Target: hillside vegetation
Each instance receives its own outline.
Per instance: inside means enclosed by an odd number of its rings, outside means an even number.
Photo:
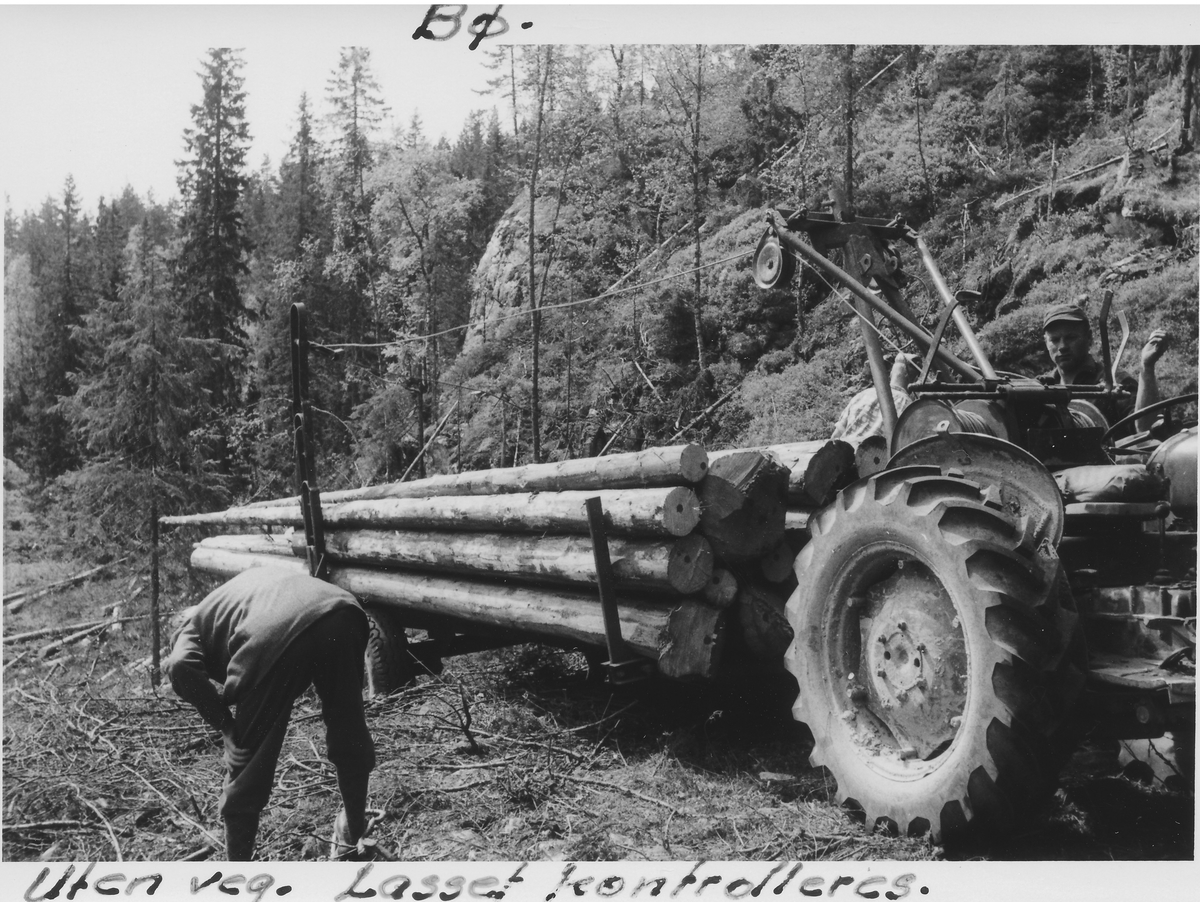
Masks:
[[[687,440],[717,447],[822,437],[849,396],[869,383],[858,325],[816,272],[802,270],[791,287],[763,292],[751,281],[751,257],[769,207],[828,209],[832,187],[861,215],[904,218],[923,233],[951,286],[981,292],[968,313],[999,369],[1035,373],[1047,368],[1038,327],[1046,304],[1077,300],[1094,313],[1106,287],[1133,323],[1127,367],[1152,328],[1167,327],[1175,345],[1159,367],[1165,395],[1196,389],[1198,162],[1191,144],[1195,77],[1188,47],[553,47],[495,50],[494,109],[471,115],[456,140],[429,141],[416,120],[386,136],[367,49],[346,48],[322,106],[300,97],[294,143],[280,164],[249,168],[239,54],[215,49],[206,60],[180,175],[182,203],[163,206],[129,192],[80,211],[72,179],[38,211],[6,211],[5,454],[81,511],[73,529],[98,549],[148,537],[150,516],[290,493],[288,310],[295,301],[307,305],[313,340],[341,350],[312,362],[322,485],[330,489],[416,475],[561,458]],[[902,248],[912,306],[931,324],[939,305],[913,251]]]

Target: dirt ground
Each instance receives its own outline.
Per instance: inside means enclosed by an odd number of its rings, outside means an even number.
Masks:
[[[788,681],[747,680],[742,686],[688,686],[655,680],[619,691],[589,678],[583,655],[533,645],[449,659],[443,673],[366,706],[379,757],[370,800],[379,817],[370,833],[381,856],[405,860],[771,860],[988,858],[993,859],[1192,859],[1195,801],[1190,787],[1096,773],[1077,755],[1052,802],[1013,839],[984,848],[942,849],[926,841],[871,832],[834,803],[834,783],[826,771],[807,767],[810,734],[791,719]],[[29,601],[20,611],[4,613],[3,682],[3,860],[172,860],[222,857],[220,820],[214,811],[221,775],[219,738],[165,686],[151,681],[148,555],[134,553],[81,584]],[[276,776],[276,788],[260,829],[258,857],[267,860],[323,859],[339,797],[314,696],[299,701]],[[36,509],[22,492],[5,492],[4,593],[39,588],[103,563],[104,553],[75,547],[56,525],[53,511]],[[189,579],[185,564],[189,535],[177,534],[163,568],[163,618],[211,585]],[[55,635],[12,641],[26,632],[101,619],[115,603],[130,620],[88,640],[46,652]]]

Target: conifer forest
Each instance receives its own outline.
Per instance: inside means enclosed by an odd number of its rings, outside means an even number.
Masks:
[[[1157,371],[1163,398],[1197,391],[1200,221],[1200,50],[1192,46],[654,45],[482,47],[491,86],[456,134],[432,139],[417,116],[392,126],[388,110],[409,101],[383,95],[368,47],[344,47],[322,94],[296,96],[290,146],[281,160],[251,160],[244,49],[213,48],[199,61],[177,168],[178,199],[165,201],[127,189],[88,206],[67,172],[36,209],[4,209],[3,455],[6,491],[4,592],[48,582],[91,567],[108,567],[104,592],[126,596],[124,615],[140,615],[150,595],[151,548],[162,546],[163,628],[132,621],[112,662],[81,652],[59,671],[100,688],[109,677],[149,686],[135,703],[116,690],[43,726],[33,700],[58,703],[36,654],[5,645],[5,824],[92,823],[75,835],[5,831],[5,857],[76,856],[182,857],[207,843],[219,755],[202,750],[212,774],[174,773],[206,810],[162,803],[144,778],[197,751],[178,733],[158,758],[113,758],[99,783],[73,775],[58,798],[18,728],[60,750],[77,741],[65,722],[97,743],[122,741],[101,723],[112,710],[157,749],[151,721],[136,719],[161,689],[145,668],[151,642],[167,643],[165,618],[196,591],[185,570],[194,533],[159,531],[160,519],[296,495],[289,318],[297,302],[307,311],[317,476],[322,491],[691,443],[711,451],[826,438],[847,401],[872,383],[861,331],[849,304],[815,269],[802,265],[788,286],[757,288],[751,262],[771,208],[902,219],[922,235],[952,290],[973,290],[962,307],[997,371],[1037,376],[1050,367],[1040,329],[1049,306],[1076,302],[1095,317],[1106,289],[1131,326],[1125,367],[1156,328],[1171,334]],[[736,702],[714,712],[681,701],[645,711],[621,752],[630,758],[675,729],[654,771],[673,789],[669,801],[636,814],[583,815],[603,781],[564,770],[597,753],[616,701],[570,719],[557,696],[542,709],[508,709],[475,738],[527,735],[528,743],[503,748],[529,767],[477,772],[486,799],[464,814],[468,794],[401,781],[377,803],[396,815],[398,854],[433,857],[930,858],[944,853],[916,840],[850,832],[819,780],[740,720]],[[1162,791],[1148,800],[1075,788],[997,857],[1187,858],[1193,853],[1192,795]],[[298,795],[295,810],[263,824],[262,855],[294,859],[320,856],[326,813]],[[714,813],[668,822],[683,797],[719,800],[726,766],[736,758],[755,786],[740,836]],[[566,723],[606,724],[552,767],[533,761],[556,710]],[[467,690],[454,689],[442,714],[434,694],[409,700],[473,744]],[[902,289],[924,327],[933,332],[943,308],[934,286],[916,275]],[[540,692],[528,674],[560,672],[540,651],[506,669],[512,699]],[[783,803],[811,820],[772,833],[752,814]],[[902,331],[882,324],[884,352],[919,351]],[[62,622],[98,615],[83,598],[53,616]],[[744,745],[716,762],[722,729]],[[1116,827],[1122,810],[1142,818],[1136,831]],[[945,343],[966,360],[964,341],[950,328]],[[12,620],[6,595],[6,632],[43,624]],[[486,688],[470,702],[484,719]],[[200,724],[177,704],[179,723]]]
[[[753,287],[749,262],[768,207],[829,209],[832,188],[863,216],[902,216],[925,236],[950,284],[981,292],[968,314],[1002,368],[1037,373],[1047,368],[1035,323],[1040,308],[1114,287],[1138,338],[1163,325],[1180,338],[1162,371],[1172,394],[1195,389],[1196,247],[1193,63],[1188,47],[668,46],[536,46],[493,50],[493,92],[453,140],[429,141],[418,118],[387,134],[380,127],[385,107],[366,48],[345,48],[324,97],[297,97],[293,143],[279,166],[251,164],[240,52],[220,47],[203,59],[177,176],[181,200],[163,205],[129,190],[82,210],[71,177],[36,210],[5,210],[5,455],[77,507],[82,541],[103,544],[145,539],[151,505],[162,515],[287,494],[293,478],[287,336],[290,304],[306,304],[312,340],[335,351],[315,359],[310,373],[323,489],[698,440],[710,449],[823,437],[846,399],[869,381],[853,318],[815,273],[802,273],[798,288],[763,292]],[[906,290],[915,309],[937,316],[931,287],[916,279]]]

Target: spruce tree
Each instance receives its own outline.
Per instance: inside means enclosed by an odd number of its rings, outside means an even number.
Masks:
[[[366,186],[366,175],[375,160],[372,139],[387,112],[380,95],[380,89],[371,71],[369,49],[360,47],[342,48],[338,66],[328,84],[328,98],[332,108],[330,118],[333,134],[329,166],[329,192],[333,216],[333,247],[326,269],[346,286],[350,294],[343,327],[347,340],[358,341],[368,338],[379,342],[382,337],[383,313],[375,280],[378,270],[375,242],[371,224],[372,196]]]
[[[152,245],[147,230],[139,226],[129,234],[122,283],[115,297],[103,297],[73,332],[83,347],[86,365],[72,376],[74,392],[57,406],[86,450],[87,464],[67,478],[74,500],[98,515],[100,527],[114,534],[135,535],[153,526],[145,515],[150,506],[165,512],[184,509],[199,502],[216,503],[227,500],[204,458],[199,428],[211,415],[208,392],[201,386],[202,365],[214,342],[187,336],[181,300],[171,282],[171,263],[164,249]]]
[[[190,336],[220,341],[225,350],[205,381],[217,406],[223,408],[236,402],[239,379],[238,367],[245,338],[242,322],[245,314],[239,278],[248,272],[247,257],[251,249],[242,214],[243,194],[248,182],[244,164],[251,136],[246,119],[241,57],[231,48],[212,48],[200,74],[204,100],[191,108],[193,126],[183,132],[186,152],[178,182],[185,206],[181,225],[184,241],[180,265],[184,295],[184,312]]]

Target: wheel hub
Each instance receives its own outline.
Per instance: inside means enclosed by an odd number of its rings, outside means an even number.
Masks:
[[[865,707],[892,732],[901,756],[928,759],[952,740],[960,723],[967,696],[966,646],[949,597],[930,572],[913,561],[871,591],[877,600],[860,622],[861,674],[857,676],[860,689],[850,697]]]

